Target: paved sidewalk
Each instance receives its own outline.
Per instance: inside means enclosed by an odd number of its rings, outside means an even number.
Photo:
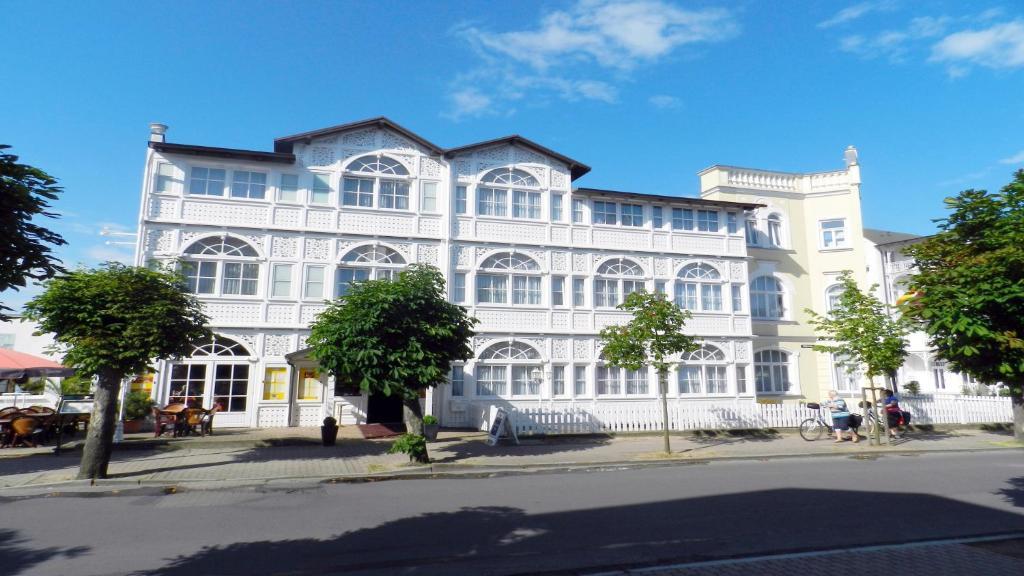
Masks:
[[[911,433],[889,446],[869,446],[867,442],[834,444],[829,438],[807,443],[794,432],[748,436],[721,433],[715,436],[684,434],[672,436],[672,455],[664,455],[659,435],[589,436],[524,439],[520,445],[487,446],[484,433],[445,431],[429,448],[432,465],[411,465],[403,454],[387,454],[390,440],[364,440],[347,427],[335,447],[320,447],[318,428],[226,432],[210,437],[151,441],[142,435],[129,440],[113,454],[107,484],[252,483],[280,480],[348,479],[402,475],[516,473],[569,468],[654,465],[736,458],[751,459],[816,456],[874,457],[887,454],[915,454],[927,452],[993,450],[1019,448],[1010,435],[970,429]],[[55,456],[50,448],[33,449],[8,449],[0,451],[0,488],[40,486],[72,481],[81,456],[77,449]]]
[[[958,541],[915,543],[841,550],[722,560],[680,565],[621,570],[595,573],[589,576],[745,576],[751,574],[766,576],[788,576],[796,574],[834,573],[840,566],[843,573],[854,573],[860,576],[891,576],[895,574],[926,574],[930,576],[960,576],[972,574],[983,574],[987,576],[1018,576],[1024,573],[1024,539],[968,539]]]

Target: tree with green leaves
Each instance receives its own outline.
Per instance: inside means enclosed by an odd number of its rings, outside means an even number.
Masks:
[[[667,392],[669,370],[674,363],[668,358],[681,354],[695,351],[701,347],[694,337],[682,333],[686,322],[692,315],[666,299],[665,295],[658,293],[635,292],[628,295],[618,308],[633,313],[628,324],[608,326],[600,332],[604,358],[609,365],[635,371],[643,370],[652,365],[657,372],[659,391],[661,397],[663,417],[664,451],[671,454],[669,431]]]
[[[38,217],[57,218],[57,214],[48,210],[50,202],[56,200],[62,190],[55,179],[42,170],[18,162],[18,156],[5,152],[10,146],[0,144],[0,237],[4,238],[0,245],[0,292],[25,286],[28,280],[43,280],[48,279],[63,271],[59,261],[52,253],[52,247],[67,244],[63,237],[38,224]],[[13,311],[10,307],[0,304],[0,322],[11,319],[4,311]]]
[[[211,337],[205,326],[208,322],[197,299],[185,291],[180,276],[169,271],[132,267],[110,262],[95,269],[76,270],[56,277],[46,282],[44,292],[26,304],[26,317],[37,322],[41,333],[52,333],[57,351],[62,352],[64,364],[75,368],[79,377],[97,377],[95,400],[78,477],[82,479],[106,478],[117,415],[118,392],[124,377],[149,371],[152,361],[189,355],[195,346]]]
[[[910,292],[914,295],[903,305],[904,313],[921,323],[939,357],[947,361],[954,370],[969,374],[983,382],[1002,382],[1007,385],[1012,401],[1015,439],[1024,441],[1024,170],[1017,170],[1013,180],[996,193],[970,189],[944,201],[951,213],[945,218],[937,220],[940,232],[905,250],[915,259],[917,271],[910,279]]]
[[[860,289],[850,271],[844,271],[839,278],[842,291],[835,306],[823,316],[809,309],[805,310],[810,317],[809,323],[817,330],[819,341],[814,347],[815,351],[833,353],[840,365],[862,369],[873,387],[875,377],[895,373],[903,363],[907,353],[907,336],[911,330],[908,321],[872,294],[878,286],[873,286],[866,292]]]
[[[311,357],[338,380],[358,385],[366,394],[399,395],[403,402],[407,433],[419,436],[423,434],[423,414],[419,401],[420,393],[446,381],[453,362],[473,358],[471,340],[476,319],[468,316],[465,309],[446,300],[444,276],[435,268],[423,265],[412,265],[395,280],[371,280],[354,284],[347,294],[331,303],[313,324],[308,343],[311,348]],[[419,462],[430,461],[424,449],[415,455]]]

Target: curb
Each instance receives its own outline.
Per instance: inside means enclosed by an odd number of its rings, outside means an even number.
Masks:
[[[536,464],[525,466],[504,466],[461,464],[432,464],[428,467],[409,471],[317,476],[290,476],[170,481],[166,480],[129,479],[69,480],[0,488],[0,500],[5,499],[4,492],[33,491],[50,491],[64,488],[105,489],[112,490],[127,488],[150,489],[155,488],[197,490],[214,490],[227,488],[270,487],[295,488],[297,484],[312,488],[325,484],[367,483],[400,480],[416,480],[450,478],[478,479],[546,474],[630,470],[711,464],[717,462],[763,461],[809,458],[848,458],[862,460],[873,460],[883,456],[911,456],[925,454],[987,453],[1023,449],[1016,447],[995,447],[991,448],[974,448],[919,450],[896,450],[872,449],[847,453],[772,454],[741,456],[716,456],[643,461],[629,460],[590,462],[567,462]]]

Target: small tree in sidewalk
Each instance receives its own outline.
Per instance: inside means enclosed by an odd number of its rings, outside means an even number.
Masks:
[[[606,327],[600,334],[605,361],[612,366],[638,371],[653,365],[658,375],[658,383],[662,406],[663,420],[664,447],[665,453],[671,453],[667,398],[667,376],[673,362],[669,361],[669,357],[697,350],[700,346],[696,339],[683,333],[686,320],[690,318],[690,313],[669,302],[663,294],[655,293],[635,292],[627,295],[625,301],[617,308],[632,312],[633,316],[627,324]]]
[[[850,271],[844,271],[839,278],[842,292],[835,306],[824,316],[806,308],[810,318],[809,323],[816,328],[820,343],[814,346],[815,351],[832,353],[841,365],[862,369],[873,387],[875,377],[888,375],[896,372],[903,363],[907,353],[907,336],[910,331],[910,323],[874,296],[874,285],[867,293],[859,288]]]
[[[464,308],[446,301],[443,275],[434,267],[413,264],[395,280],[372,280],[354,284],[347,294],[331,303],[315,320],[308,343],[312,349],[311,355],[320,365],[337,379],[356,384],[367,394],[399,395],[403,400],[405,425],[409,434],[421,436],[423,432],[423,414],[419,401],[420,393],[447,380],[453,362],[472,358],[471,340],[476,319],[468,316]],[[429,462],[429,457],[425,449],[410,455],[420,462]]]
[[[171,272],[107,263],[96,269],[77,270],[47,281],[44,292],[26,304],[26,317],[38,322],[40,332],[53,334],[58,349],[64,353],[63,363],[74,367],[79,378],[98,377],[94,405],[78,475],[79,479],[106,478],[117,415],[118,390],[125,376],[147,372],[152,361],[191,354],[195,345],[211,337],[205,326],[208,320],[195,296],[185,292],[179,276]]]

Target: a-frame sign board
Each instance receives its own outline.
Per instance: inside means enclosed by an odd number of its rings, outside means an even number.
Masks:
[[[502,408],[491,407],[492,414],[491,425],[487,442],[491,446],[495,446],[502,438],[511,438],[518,446],[519,442],[514,426],[511,421],[511,415]]]

